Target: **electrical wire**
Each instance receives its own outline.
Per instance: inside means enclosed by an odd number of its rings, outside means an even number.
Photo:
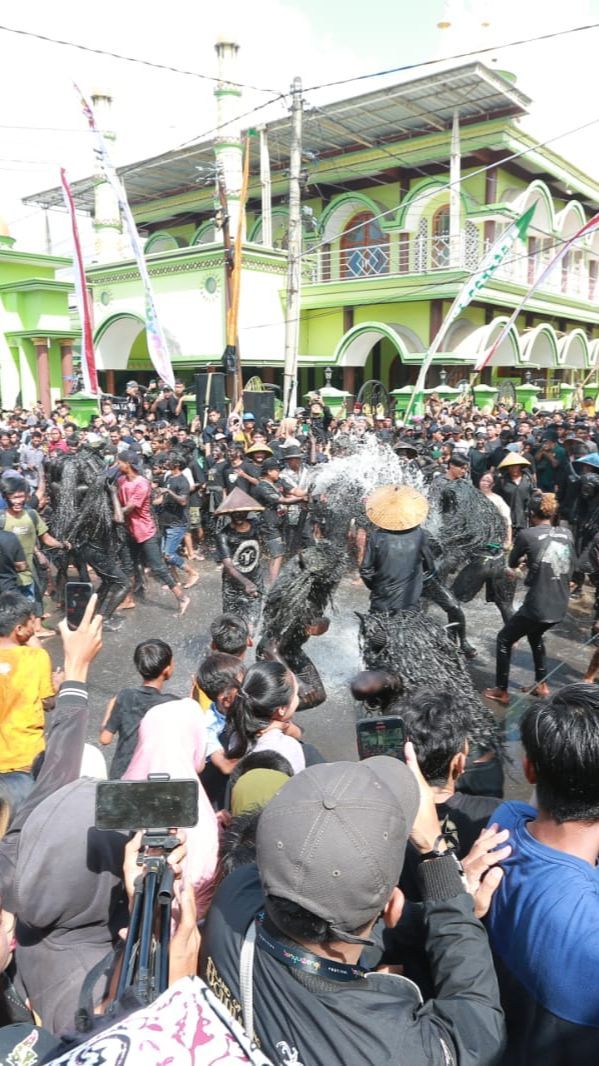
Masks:
[[[4,25],[0,25],[0,31],[38,40],[43,42],[72,48],[82,51],[148,67],[176,74],[194,77],[213,82],[218,83],[223,79],[195,71],[184,69],[137,57],[130,56],[67,40],[56,38],[33,31]],[[236,87],[250,89],[279,96],[281,91],[227,79],[227,83]]]
[[[427,60],[378,71],[308,86],[305,91],[315,91],[320,89],[338,86],[426,67],[460,59],[468,58],[506,49],[556,38],[599,28],[599,22],[597,22],[538,35],[528,38],[522,38],[496,45],[483,47],[446,56]]]

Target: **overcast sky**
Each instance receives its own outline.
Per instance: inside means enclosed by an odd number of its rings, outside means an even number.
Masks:
[[[301,75],[306,86],[423,60],[564,28],[599,21],[599,0],[571,0],[554,14],[546,0],[418,0],[374,0],[361,4],[345,0],[243,0],[211,5],[174,0],[103,0],[98,6],[66,0],[25,0],[19,5],[5,5],[1,22],[10,26],[215,76],[214,41],[220,36],[234,37],[240,43],[239,80],[279,93],[287,90],[294,75]],[[90,140],[71,85],[75,79],[88,94],[95,88],[109,88],[114,94],[114,123],[117,134],[116,163],[129,162],[174,147],[210,129],[216,122],[212,83],[197,77],[155,70],[0,31],[1,182],[0,208],[21,248],[44,250],[43,214],[19,202],[24,195],[58,184],[58,168],[65,165],[72,180],[92,172]],[[483,60],[492,68],[515,71],[521,89],[535,102],[524,126],[540,140],[557,137],[551,146],[599,179],[599,102],[595,91],[599,28],[570,36],[499,52]],[[342,87],[307,93],[307,102],[346,96],[384,84],[379,78]],[[52,231],[56,252],[70,254],[62,217],[53,212]],[[246,90],[242,111],[270,98],[267,92]],[[453,27],[442,31],[436,25],[447,9]],[[579,134],[565,132],[596,119],[596,124]]]

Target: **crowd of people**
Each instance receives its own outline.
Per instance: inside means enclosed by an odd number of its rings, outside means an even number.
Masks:
[[[66,401],[48,416],[42,409],[4,411],[0,420],[0,1009],[1,1063],[251,1062],[265,1066],[407,1063],[526,1066],[593,1063],[599,1050],[599,1000],[594,988],[594,914],[599,836],[599,656],[595,650],[581,682],[549,690],[544,636],[565,618],[570,599],[595,588],[590,637],[599,637],[599,422],[592,410],[531,413],[429,399],[425,414],[406,421],[364,409],[336,419],[317,392],[292,417],[258,422],[250,412],[209,410],[189,419],[183,384],[142,388],[132,380],[119,402],[106,399],[88,427],[77,426]],[[153,857],[138,833],[95,828],[96,783],[145,781],[153,777],[197,781],[195,822],[176,831],[168,859],[175,886],[167,991],[123,988],[121,965],[141,883]],[[343,576],[357,580],[369,589],[369,614],[361,619],[362,670],[346,691],[380,722],[402,720],[401,759],[382,753],[359,761],[327,761],[304,733],[301,710],[326,700],[325,686],[302,646],[326,630],[325,604]],[[185,693],[171,691],[180,648],[160,635],[131,643],[139,684],[116,691],[105,710],[97,745],[89,743],[88,671],[98,655],[118,658],[155,580],[172,594],[177,612],[195,616],[194,592],[214,566],[221,568],[222,604],[209,623],[209,644]],[[535,665],[520,724],[528,803],[504,801],[506,748],[497,711],[510,704],[510,651],[525,636]],[[494,685],[478,693],[467,670],[478,651],[467,634],[467,604],[483,590],[499,611]],[[78,628],[59,621],[63,668],[55,671],[43,642],[54,634],[66,582],[73,576],[95,588]],[[123,632],[102,651],[104,634]]]

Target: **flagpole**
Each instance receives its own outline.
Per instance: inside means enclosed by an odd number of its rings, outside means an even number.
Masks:
[[[458,292],[448,311],[423,360],[413,392],[410,398],[403,419],[408,419],[415,402],[420,400],[424,392],[428,371],[450,328],[462,312],[481,291],[495,273],[518,238],[524,241],[536,207],[534,203],[521,217],[515,220],[497,239],[484,256],[478,269],[470,276]]]

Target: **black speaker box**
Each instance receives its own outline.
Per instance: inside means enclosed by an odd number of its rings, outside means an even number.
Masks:
[[[226,383],[225,374],[217,372],[209,373],[196,373],[195,380],[197,411],[200,416],[206,408],[214,408],[224,415],[226,411]]]
[[[270,390],[266,392],[261,392],[243,391],[243,407],[244,413],[250,413],[254,415],[256,422],[256,427],[262,426],[269,420],[274,420],[274,392]]]

